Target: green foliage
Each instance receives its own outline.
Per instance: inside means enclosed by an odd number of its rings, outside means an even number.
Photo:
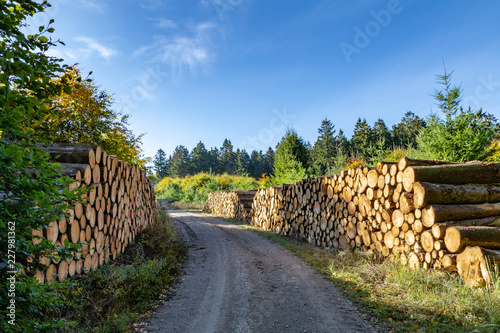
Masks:
[[[481,157],[481,160],[484,160],[488,162],[500,162],[500,140],[496,139],[489,146]]]
[[[326,118],[322,121],[321,126],[318,130],[319,135],[315,144],[314,145],[312,154],[313,158],[313,164],[315,171],[316,175],[320,175],[331,174],[334,165],[334,161],[336,154],[336,143],[334,135],[336,131],[334,128],[335,126]]]
[[[371,128],[365,119],[358,118],[358,119],[355,125],[353,135],[351,141],[351,149],[352,155],[360,158],[364,160],[369,160],[370,158],[369,148],[373,141],[373,132]]]
[[[430,158],[450,161],[461,162],[480,159],[498,131],[498,125],[496,120],[493,116],[482,111],[474,111],[469,108],[465,111],[459,106],[461,91],[460,87],[452,86],[450,81],[452,73],[447,73],[445,68],[444,74],[438,76],[440,84],[444,85],[444,90],[435,90],[435,97],[440,110],[444,114],[444,118],[440,118],[436,113],[428,117],[427,124],[427,128],[423,129],[417,139],[418,143],[418,149]]]
[[[173,155],[169,158],[168,165],[168,174],[173,177],[183,177],[191,173],[190,154],[186,147],[180,145],[175,148]]]
[[[293,129],[288,129],[284,136],[278,144],[274,161],[274,174],[271,182],[275,185],[288,184],[307,178],[307,170],[309,166],[308,153],[303,140]]]
[[[392,146],[402,149],[415,148],[417,145],[417,137],[419,133],[422,129],[426,127],[426,122],[412,112],[408,110],[405,114],[400,123],[393,125],[391,132]]]
[[[0,228],[4,233],[0,239],[0,248],[2,260],[0,264],[0,331],[6,332],[15,330],[30,331],[59,327],[63,324],[58,321],[48,321],[39,315],[42,307],[49,305],[59,306],[57,297],[50,294],[40,295],[44,287],[37,286],[25,273],[32,274],[38,269],[46,268],[39,263],[39,256],[56,250],[53,244],[46,240],[36,245],[32,243],[32,229],[45,229],[49,223],[62,218],[70,204],[74,203],[78,196],[66,188],[71,179],[59,177],[57,164],[47,163],[48,156],[36,142],[47,142],[33,129],[57,112],[51,108],[51,101],[62,93],[66,80],[53,80],[67,68],[61,65],[59,60],[45,55],[49,48],[58,45],[48,37],[54,30],[51,26],[53,20],[39,30],[40,34],[26,35],[22,32],[25,20],[48,7],[48,2],[26,1],[3,1],[0,7],[0,80],[0,122]],[[7,277],[12,276],[8,271],[17,270],[21,273],[17,276],[16,292],[15,299],[7,295]],[[12,299],[16,300],[16,327],[6,323],[7,304]],[[69,258],[71,249],[60,249],[59,256]],[[12,262],[15,251],[15,267],[7,269]],[[8,238],[8,229],[11,233]]]
[[[210,172],[210,156],[204,144],[200,141],[195,148],[191,151],[191,157],[192,173],[196,174],[202,172]],[[160,178],[160,179],[168,175],[166,174]]]
[[[168,166],[165,152],[161,149],[160,148],[157,152],[153,161],[155,174],[156,174],[157,179],[161,179],[167,176],[168,170]]]
[[[171,199],[176,201],[193,202],[200,202],[206,200],[209,193],[224,190],[249,190],[258,188],[257,180],[248,176],[230,175],[226,174],[216,175],[200,173],[193,176],[186,176],[182,178],[176,178],[166,177],[161,180],[155,188],[156,197],[160,199]]]
[[[51,99],[51,107],[56,111],[45,117],[42,122],[34,124],[34,130],[40,135],[53,142],[92,144],[101,146],[108,154],[117,156],[129,163],[137,164],[144,168],[147,159],[142,158],[141,139],[143,135],[135,136],[129,128],[129,115],[124,115],[112,109],[114,101],[111,95],[97,85],[89,78],[84,79],[78,67],[75,66],[66,70],[64,74],[54,80],[64,86],[63,93]]]
[[[222,146],[220,150],[220,164],[222,168],[222,173],[234,174],[236,170],[236,154],[233,150],[233,146],[230,140],[226,139],[225,139]]]
[[[101,266],[98,270],[87,275],[77,275],[63,283],[39,284],[34,283],[26,284],[30,289],[29,300],[35,304],[43,304],[38,313],[34,313],[35,317],[45,318],[46,323],[33,325],[30,331],[42,331],[51,332],[58,328],[73,332],[129,332],[131,322],[156,306],[165,289],[172,286],[181,270],[182,263],[187,252],[187,247],[178,241],[172,221],[165,213],[159,212],[156,219],[156,223],[144,230],[135,241],[116,261]]]

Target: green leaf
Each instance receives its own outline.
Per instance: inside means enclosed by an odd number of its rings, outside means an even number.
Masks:
[[[52,33],[56,30],[54,28],[50,28],[46,31],[50,32],[48,33]]]
[[[47,43],[48,42],[48,38],[44,36],[40,36],[39,38],[38,36],[38,40],[43,43]]]

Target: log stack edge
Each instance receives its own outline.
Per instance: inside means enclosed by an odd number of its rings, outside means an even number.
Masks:
[[[37,271],[35,275],[39,282],[52,281],[56,275],[61,282],[71,275],[88,273],[121,253],[135,238],[139,232],[154,222],[156,211],[156,201],[152,185],[145,173],[136,165],[129,164],[115,156],[110,156],[97,145],[53,144],[46,149],[52,162],[59,162],[62,168],[61,175],[75,179],[69,189],[83,188],[82,202],[75,204],[74,209],[69,209],[65,217],[53,222],[44,230],[33,230],[33,243],[41,242],[40,237],[45,237],[56,245],[64,246],[67,239],[70,243],[83,244],[82,248],[70,259],[53,259],[46,257],[40,258],[41,262],[49,267],[47,271]]]
[[[457,163],[403,158],[398,162],[379,162],[375,168],[363,167],[341,171],[338,175],[310,178],[291,184],[250,191],[227,191],[210,193],[204,208],[205,212],[227,217],[251,224],[258,228],[288,236],[292,236],[320,247],[348,250],[358,249],[387,258],[399,258],[402,264],[414,268],[456,270],[466,283],[472,286],[488,286],[491,282],[491,264],[500,264],[500,163],[483,163],[479,162]]]

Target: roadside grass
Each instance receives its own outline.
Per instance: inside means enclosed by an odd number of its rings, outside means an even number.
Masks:
[[[176,210],[191,211],[193,210],[198,211],[202,211],[204,206],[204,202],[191,202],[175,201],[167,208],[170,210]]]
[[[498,271],[490,289],[469,288],[454,274],[445,271],[417,269],[411,270],[399,264],[399,262],[381,261],[363,252],[350,252],[322,249],[303,242],[267,231],[263,231],[249,225],[230,219],[224,219],[256,232],[276,242],[306,262],[339,286],[345,295],[388,326],[392,332],[500,332],[500,283]]]
[[[149,315],[152,310],[160,305],[165,295],[174,284],[181,271],[183,261],[187,252],[187,247],[179,241],[175,233],[174,226],[169,216],[165,212],[159,211],[156,224],[145,229],[127,249],[113,261],[102,266],[97,270],[89,274],[74,277],[68,281],[56,287],[57,296],[64,300],[63,305],[56,309],[48,309],[47,315],[65,321],[66,327],[61,331],[74,332],[128,332],[138,325],[134,323]]]

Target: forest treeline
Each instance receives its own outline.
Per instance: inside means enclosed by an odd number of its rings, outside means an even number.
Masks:
[[[405,156],[416,158],[433,159],[461,162],[473,160],[500,161],[500,126],[497,119],[490,113],[460,106],[462,92],[460,87],[451,84],[452,73],[445,71],[437,77],[442,89],[433,91],[439,112],[432,114],[424,119],[410,111],[406,112],[400,121],[389,129],[384,120],[380,118],[371,126],[365,119],[357,118],[351,138],[347,138],[342,129],[337,130],[332,122],[326,118],[321,122],[318,131],[318,136],[313,144],[306,142],[293,128],[289,128],[274,150],[270,146],[266,152],[253,150],[250,154],[244,149],[234,148],[229,139],[225,139],[221,147],[214,147],[208,150],[201,140],[191,152],[184,146],[177,146],[169,158],[161,148],[154,157],[154,170],[159,180],[165,177],[182,177],[199,173],[246,175],[256,178],[267,176],[271,178],[270,184],[277,185],[294,182],[304,178],[337,173],[342,169],[356,167],[360,165],[374,165],[377,161],[384,160],[396,161]]]

